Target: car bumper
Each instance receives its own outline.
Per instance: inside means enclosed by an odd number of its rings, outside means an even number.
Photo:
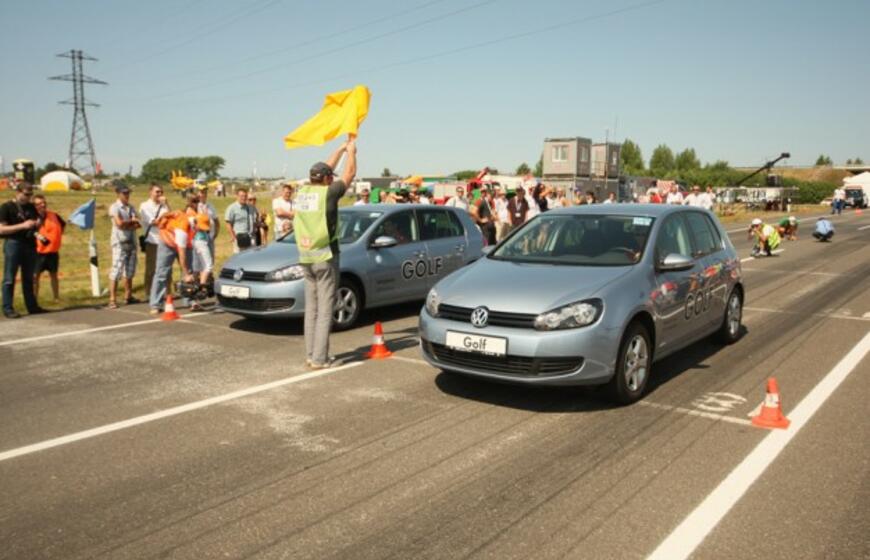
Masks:
[[[608,382],[613,374],[620,334],[618,329],[610,329],[599,322],[589,327],[548,332],[522,328],[496,327],[476,328],[465,322],[431,317],[425,309],[420,312],[419,331],[422,356],[427,362],[440,369],[506,382],[528,385],[557,386],[578,385],[596,385]],[[494,356],[451,349],[445,346],[448,331],[507,338],[507,356]]]
[[[227,312],[248,317],[294,318],[304,316],[304,281],[300,279],[287,282],[236,282],[231,280],[218,278],[215,282],[215,291],[219,308]],[[250,290],[248,298],[242,299],[221,295],[221,288],[226,285],[246,287]]]

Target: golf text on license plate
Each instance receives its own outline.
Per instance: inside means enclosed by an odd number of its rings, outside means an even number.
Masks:
[[[506,354],[507,346],[507,338],[484,336],[452,331],[447,331],[446,336],[446,346],[454,349],[491,355],[502,356]]]
[[[250,288],[243,286],[222,285],[220,292],[222,296],[240,299],[248,299],[250,296]]]

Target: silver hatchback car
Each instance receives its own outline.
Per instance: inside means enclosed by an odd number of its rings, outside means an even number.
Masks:
[[[642,398],[653,362],[716,332],[724,343],[735,342],[740,336],[744,294],[740,258],[715,216],[702,209],[678,206],[632,205],[591,205],[552,210],[538,216],[514,232],[485,257],[438,282],[429,293],[419,319],[421,349],[426,361],[441,369],[500,381],[534,385],[608,384],[615,401],[627,404]]]
[[[428,290],[440,279],[482,256],[483,237],[466,211],[441,206],[398,204],[389,205],[369,204],[339,208],[338,233],[340,245],[340,282],[337,292],[333,327],[340,330],[349,328],[355,323],[362,309],[424,299]],[[215,284],[219,307],[226,311],[251,318],[270,318],[301,317],[305,314],[304,283],[295,240],[292,234],[265,247],[242,252],[225,261]]]

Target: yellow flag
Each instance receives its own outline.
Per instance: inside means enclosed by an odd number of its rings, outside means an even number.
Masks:
[[[284,138],[286,148],[291,149],[303,146],[322,145],[328,141],[345,134],[357,134],[359,126],[367,116],[370,100],[370,92],[368,88],[360,84],[351,89],[327,94],[320,112],[311,118]]]

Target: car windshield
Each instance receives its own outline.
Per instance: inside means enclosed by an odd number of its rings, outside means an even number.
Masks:
[[[508,261],[589,266],[623,266],[636,264],[641,259],[654,219],[649,216],[545,214],[534,218],[490,254],[490,258]]]
[[[345,244],[352,243],[358,240],[383,213],[369,210],[340,209],[338,215],[338,238],[340,244]],[[291,233],[279,241],[283,243],[295,243],[295,235]]]

